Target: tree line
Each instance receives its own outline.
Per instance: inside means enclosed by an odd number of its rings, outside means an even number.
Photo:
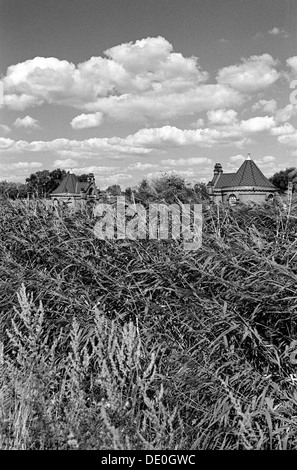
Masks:
[[[113,196],[125,194],[129,200],[144,204],[157,201],[159,202],[164,201],[168,203],[175,203],[179,201],[184,203],[189,202],[199,202],[208,198],[205,184],[200,182],[193,185],[186,182],[185,178],[178,174],[168,174],[166,173],[149,181],[145,178],[133,189],[129,187],[123,192],[119,184],[115,184],[111,185],[107,188],[106,192]],[[51,192],[57,188],[67,173],[64,169],[56,169],[52,171],[44,170],[33,173],[27,178],[25,183],[20,183],[0,181],[0,196],[14,199],[31,197],[40,198],[48,197]],[[287,190],[289,181],[293,181],[293,193],[297,186],[297,169],[292,167],[276,173],[268,179],[283,193]],[[87,181],[88,174],[78,175],[78,180],[82,182]]]

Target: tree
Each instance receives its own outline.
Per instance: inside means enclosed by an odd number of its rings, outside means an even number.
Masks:
[[[87,182],[88,180],[88,176],[87,174],[83,174],[79,176],[78,177],[78,181],[81,182]]]
[[[140,183],[138,187],[135,192],[135,196],[136,202],[139,202],[145,205],[146,204],[156,201],[158,199],[158,195],[154,189],[152,188],[147,179],[144,178]]]
[[[33,174],[31,174],[29,178],[26,178],[27,187],[29,192],[37,197],[45,197],[55,189],[57,188],[62,180],[66,175],[66,170],[56,169],[51,172],[49,170],[45,170],[39,171]]]
[[[118,185],[115,184],[110,186],[107,189],[107,191],[110,195],[115,196],[120,196],[121,194],[121,187]]]
[[[290,167],[292,168],[287,168],[287,169],[276,173],[271,177],[269,179],[281,192],[285,192],[288,188],[288,183],[290,178],[292,181],[292,174],[294,179],[295,179],[294,173],[295,167]],[[294,190],[294,184],[293,186],[293,192]]]
[[[194,187],[189,183],[187,183],[183,177],[175,172],[170,174],[166,173],[156,178],[150,183],[145,179],[142,180],[136,192],[136,199],[143,203],[158,202],[162,201],[171,204],[178,203],[179,201],[183,203],[199,203],[203,200],[208,198],[206,187],[203,183],[197,183]]]

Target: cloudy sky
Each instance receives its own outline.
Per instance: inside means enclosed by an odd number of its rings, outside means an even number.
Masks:
[[[3,95],[0,105],[0,180],[23,181],[32,173],[44,169],[64,168],[78,174],[93,172],[100,188],[116,183],[124,187],[136,185],[143,177],[152,177],[164,172],[177,171],[191,181],[207,181],[211,179],[214,163],[221,162],[226,172],[236,170],[249,153],[267,176],[287,167],[296,166],[297,156],[297,40],[297,0],[18,0],[0,0],[0,67]]]

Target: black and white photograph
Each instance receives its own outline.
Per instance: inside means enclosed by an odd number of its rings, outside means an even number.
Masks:
[[[38,451],[96,451],[96,465],[134,467],[151,465],[198,466],[200,451],[297,450],[297,0],[0,0],[0,451]]]

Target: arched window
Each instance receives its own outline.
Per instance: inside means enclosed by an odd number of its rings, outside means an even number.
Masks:
[[[94,194],[94,189],[92,188],[90,188],[88,192],[89,197],[90,196],[93,196]]]
[[[235,194],[231,194],[228,199],[230,205],[235,205],[237,203],[237,199]]]

